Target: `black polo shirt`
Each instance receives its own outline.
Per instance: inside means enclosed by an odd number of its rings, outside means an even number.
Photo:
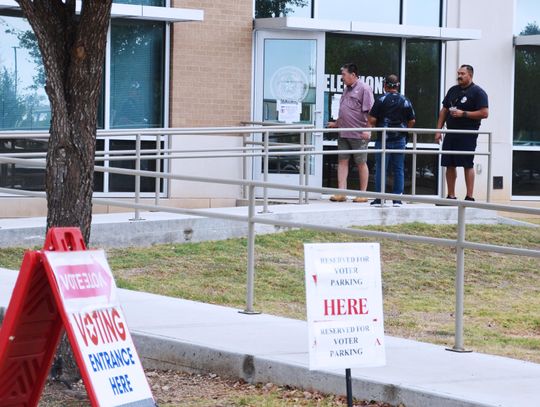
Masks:
[[[479,86],[473,83],[466,88],[462,88],[458,85],[451,87],[448,91],[442,103],[445,108],[455,107],[460,110],[467,111],[475,111],[488,106],[488,97],[485,91]],[[479,130],[481,120],[460,117],[456,119],[449,114],[446,115],[446,127],[450,129]]]
[[[376,126],[377,127],[407,128],[407,123],[411,120],[415,119],[415,112],[411,103],[410,100],[400,93],[393,92],[389,92],[378,98],[371,109],[369,115],[377,119]],[[407,133],[403,132],[387,132],[387,140],[391,141],[402,137],[406,137]],[[380,134],[378,134],[378,138],[380,139]]]

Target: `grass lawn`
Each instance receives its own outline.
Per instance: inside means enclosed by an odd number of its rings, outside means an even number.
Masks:
[[[513,357],[540,363],[540,259],[467,250],[465,254],[465,346],[476,351]],[[108,249],[109,262],[119,287],[240,308],[245,308],[246,258],[246,239],[230,239],[222,241],[195,243],[158,245],[148,248]],[[382,272],[386,332],[390,335],[450,346],[454,344],[454,298],[455,250],[432,245],[381,240]],[[340,234],[295,230],[277,234],[257,236],[256,244],[255,309],[267,313],[301,319],[305,319],[305,304],[303,244],[318,242],[362,242],[375,240]],[[540,250],[540,228],[499,225],[468,225],[466,240],[471,241],[530,248]],[[456,226],[437,226],[419,223],[394,226],[372,227],[366,229],[449,238],[455,238]],[[0,253],[0,267],[18,268],[22,257],[22,249],[2,249]]]

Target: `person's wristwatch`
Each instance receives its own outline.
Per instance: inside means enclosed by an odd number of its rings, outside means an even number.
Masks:
[[[467,111],[463,111],[462,116],[463,118],[467,118],[468,116]]]

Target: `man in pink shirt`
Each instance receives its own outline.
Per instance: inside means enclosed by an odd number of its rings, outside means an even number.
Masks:
[[[366,84],[359,80],[358,75],[358,67],[354,64],[350,63],[344,65],[341,69],[342,80],[345,86],[340,102],[338,121],[332,121],[328,123],[328,128],[357,128],[368,127],[368,114],[374,103],[374,98],[372,89]],[[338,144],[338,150],[367,150],[370,137],[370,132],[351,131],[343,131],[339,133]],[[358,168],[360,189],[362,191],[366,191],[368,182],[369,172],[367,164],[367,152],[359,152],[352,154]],[[349,168],[350,153],[338,154],[338,188],[343,189],[347,189],[347,180]],[[347,200],[346,195],[332,195],[329,200],[336,202],[343,202]],[[352,202],[368,202],[367,198],[357,197]]]

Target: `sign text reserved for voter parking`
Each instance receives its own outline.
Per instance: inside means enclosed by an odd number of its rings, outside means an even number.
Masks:
[[[379,243],[333,243],[331,244],[305,244],[305,279],[310,361],[309,366],[311,370],[324,369],[380,366],[385,364],[384,327]]]

